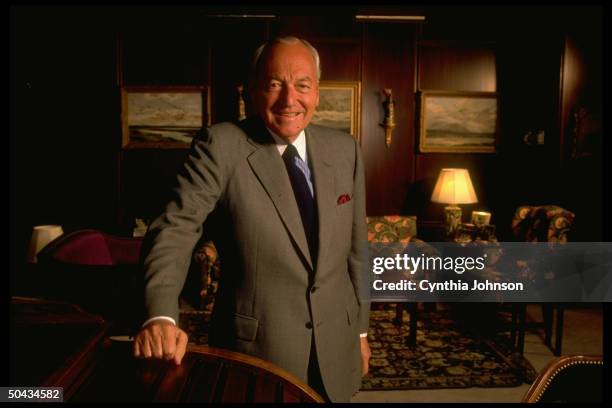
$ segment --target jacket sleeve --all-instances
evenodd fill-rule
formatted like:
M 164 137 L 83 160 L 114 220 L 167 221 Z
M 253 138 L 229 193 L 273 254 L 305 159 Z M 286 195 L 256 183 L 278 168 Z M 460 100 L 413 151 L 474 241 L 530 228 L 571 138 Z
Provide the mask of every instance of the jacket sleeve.
M 212 129 L 206 129 L 201 136 L 194 139 L 188 157 L 178 175 L 171 197 L 162 214 L 153 221 L 144 239 L 141 254 L 141 260 L 144 270 L 145 288 L 145 318 L 160 316 L 171 316 L 178 324 L 179 310 L 178 298 L 185 282 L 194 248 L 202 234 L 202 225 L 208 215 L 214 208 L 224 189 L 223 164 L 227 162 L 222 156 L 223 150 L 219 145 L 221 138 L 216 138 Z
M 353 202 L 354 207 L 351 249 L 348 261 L 349 272 L 358 301 L 360 306 L 358 323 L 359 327 L 359 333 L 366 333 L 369 325 L 370 303 L 367 268 L 368 254 L 366 216 L 366 201 L 365 178 L 362 157 L 357 141 L 355 139 L 355 160 Z

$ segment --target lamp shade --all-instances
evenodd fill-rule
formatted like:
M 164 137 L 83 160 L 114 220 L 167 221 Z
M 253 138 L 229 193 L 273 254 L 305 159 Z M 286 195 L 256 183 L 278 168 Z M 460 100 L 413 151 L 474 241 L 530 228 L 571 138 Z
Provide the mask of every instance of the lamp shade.
M 475 192 L 467 169 L 449 168 L 443 168 L 440 172 L 431 197 L 432 202 L 448 204 L 463 204 L 476 203 L 478 200 Z
M 28 253 L 28 262 L 35 263 L 37 262 L 37 256 L 38 252 L 44 248 L 49 243 L 63 234 L 63 228 L 59 225 L 40 225 L 34 227 L 33 230 Z

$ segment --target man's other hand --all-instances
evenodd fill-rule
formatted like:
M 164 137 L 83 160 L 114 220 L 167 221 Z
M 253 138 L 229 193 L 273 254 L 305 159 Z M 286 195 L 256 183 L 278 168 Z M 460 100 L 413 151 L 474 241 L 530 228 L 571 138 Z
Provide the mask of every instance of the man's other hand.
M 362 362 L 362 376 L 364 376 L 368 373 L 369 369 L 369 361 L 371 356 L 371 352 L 367 337 L 361 337 L 360 339 L 360 343 Z
M 186 333 L 171 322 L 162 319 L 155 320 L 146 325 L 136 336 L 134 340 L 133 353 L 134 357 L 148 359 L 163 359 L 168 361 L 173 360 L 176 365 L 180 365 L 182 359 L 186 351 L 188 341 L 188 337 Z

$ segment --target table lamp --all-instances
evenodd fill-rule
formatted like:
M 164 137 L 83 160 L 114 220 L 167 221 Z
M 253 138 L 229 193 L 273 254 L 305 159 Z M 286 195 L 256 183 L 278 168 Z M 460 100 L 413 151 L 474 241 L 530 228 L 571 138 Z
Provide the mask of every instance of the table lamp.
M 475 203 L 478 201 L 467 169 L 449 168 L 443 168 L 440 172 L 431 197 L 432 202 L 448 204 L 445 208 L 445 227 L 447 236 L 452 237 L 457 230 L 461 222 L 462 211 L 458 204 L 464 204 Z
M 28 254 L 28 262 L 33 263 L 37 263 L 37 254 L 49 243 L 63 234 L 63 228 L 59 225 L 37 225 L 39 226 L 34 226 L 30 243 Z

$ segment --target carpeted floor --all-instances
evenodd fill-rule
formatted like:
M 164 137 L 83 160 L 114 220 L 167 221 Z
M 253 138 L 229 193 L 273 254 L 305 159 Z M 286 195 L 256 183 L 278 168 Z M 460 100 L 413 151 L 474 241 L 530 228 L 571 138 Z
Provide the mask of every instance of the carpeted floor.
M 368 335 L 372 354 L 369 374 L 363 378 L 361 390 L 435 389 L 444 388 L 488 387 L 511 387 L 532 382 L 537 374 L 531 364 L 518 353 L 513 352 L 508 335 L 482 336 L 480 332 L 457 322 L 456 317 L 451 318 L 450 311 L 419 312 L 416 348 L 411 348 L 405 344 L 405 339 L 408 334 L 408 316 L 404 314 L 404 323 L 399 327 L 393 324 L 394 310 L 376 310 L 371 312 L 370 327 Z M 180 325 L 189 335 L 189 342 L 193 344 L 207 344 L 210 312 L 198 311 L 183 311 L 180 317 Z
M 368 335 L 372 354 L 370 365 L 370 372 L 363 380 L 361 390 L 421 389 L 480 387 L 511 387 L 532 382 L 537 374 L 531 364 L 518 353 L 513 352 L 509 337 L 502 334 L 484 336 L 482 332 L 472 327 L 457 323 L 457 318 L 451 319 L 450 311 L 438 311 L 418 314 L 417 346 L 411 348 L 405 344 L 405 339 L 408 334 L 408 316 L 404 314 L 404 321 L 400 328 L 393 324 L 394 310 L 377 310 L 371 312 L 370 327 Z

